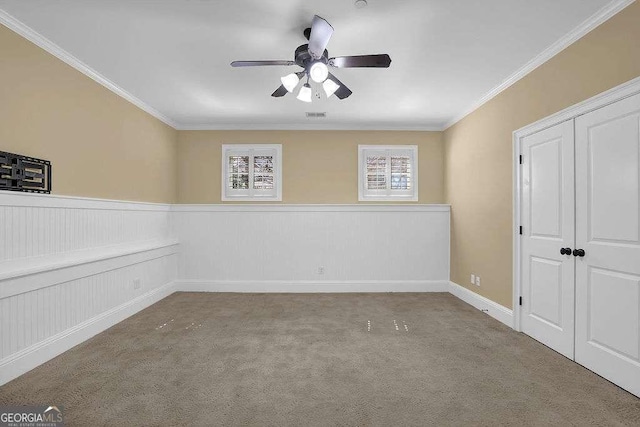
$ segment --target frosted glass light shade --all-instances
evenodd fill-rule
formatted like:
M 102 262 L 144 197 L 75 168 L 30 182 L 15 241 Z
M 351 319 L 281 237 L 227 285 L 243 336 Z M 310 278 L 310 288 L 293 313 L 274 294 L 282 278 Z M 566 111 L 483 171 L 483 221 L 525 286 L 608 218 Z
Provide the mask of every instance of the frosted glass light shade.
M 326 79 L 323 84 L 323 88 L 325 92 L 327 97 L 331 97 L 340 87 L 340 85 L 339 85 L 332 80 L 330 79 Z
M 314 82 L 321 83 L 327 79 L 328 75 L 328 69 L 326 65 L 322 62 L 315 62 L 309 70 L 309 74 L 311 78 Z
M 295 73 L 293 73 L 286 76 L 282 77 L 281 78 L 282 85 L 285 87 L 287 91 L 291 93 L 295 89 L 298 84 L 300 79 L 298 77 Z
M 307 83 L 301 88 L 297 97 L 298 100 L 309 103 L 312 101 L 312 91 L 310 85 Z

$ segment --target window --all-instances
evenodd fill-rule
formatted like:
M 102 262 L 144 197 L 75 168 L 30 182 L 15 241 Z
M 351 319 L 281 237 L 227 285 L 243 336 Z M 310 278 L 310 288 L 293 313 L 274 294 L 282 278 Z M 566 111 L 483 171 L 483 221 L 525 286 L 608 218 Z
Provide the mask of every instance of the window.
M 242 201 L 254 201 L 261 200 L 282 201 L 281 169 L 282 157 L 282 146 L 278 144 L 258 144 L 254 145 L 234 144 L 222 146 L 222 201 L 229 201 L 235 200 Z
M 418 201 L 418 193 L 417 146 L 393 146 L 359 145 L 359 201 L 382 201 L 397 200 Z

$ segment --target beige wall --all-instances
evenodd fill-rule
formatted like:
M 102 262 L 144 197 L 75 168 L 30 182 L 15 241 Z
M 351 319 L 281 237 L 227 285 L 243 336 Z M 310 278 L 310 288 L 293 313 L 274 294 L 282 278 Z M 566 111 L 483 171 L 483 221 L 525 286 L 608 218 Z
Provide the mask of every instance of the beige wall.
M 512 131 L 640 75 L 640 5 L 637 1 L 445 132 L 309 131 L 176 131 L 4 27 L 0 27 L 0 149 L 47 159 L 53 161 L 53 189 L 55 194 L 157 202 L 220 203 L 220 156 L 222 143 L 283 143 L 284 172 L 283 203 L 357 203 L 357 144 L 415 144 L 419 145 L 420 203 L 452 203 L 451 280 L 511 308 L 512 262 Z M 482 288 L 467 286 L 471 272 L 482 276 Z
M 417 144 L 419 148 L 420 187 L 419 203 L 443 203 L 444 151 L 441 132 L 281 131 L 176 131 L 5 27 L 0 27 L 0 150 L 51 160 L 53 165 L 53 194 L 153 202 L 220 203 L 220 156 L 222 143 L 283 143 L 284 170 L 283 203 L 357 203 L 357 144 Z
M 419 163 L 419 203 L 443 203 L 443 173 L 444 151 L 441 132 L 325 131 L 180 131 L 179 136 L 179 203 L 221 203 L 221 144 L 226 143 L 275 143 L 283 145 L 283 203 L 358 203 L 357 144 L 397 144 L 418 145 Z
M 630 6 L 445 132 L 445 199 L 452 207 L 451 280 L 507 307 L 512 307 L 512 218 L 512 132 L 524 126 L 636 77 L 640 76 L 640 4 L 636 2 Z M 482 277 L 482 286 L 478 288 L 468 285 L 471 272 Z
M 174 202 L 177 198 L 176 131 L 0 24 L 0 150 L 52 160 L 53 194 L 154 202 Z

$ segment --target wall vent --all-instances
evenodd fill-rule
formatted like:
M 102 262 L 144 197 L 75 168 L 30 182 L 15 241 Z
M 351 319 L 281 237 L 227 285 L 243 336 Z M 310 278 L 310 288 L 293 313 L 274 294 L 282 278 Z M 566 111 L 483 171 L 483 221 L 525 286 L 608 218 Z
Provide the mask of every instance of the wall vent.
M 326 112 L 306 112 L 306 117 L 309 118 L 325 118 L 326 116 Z

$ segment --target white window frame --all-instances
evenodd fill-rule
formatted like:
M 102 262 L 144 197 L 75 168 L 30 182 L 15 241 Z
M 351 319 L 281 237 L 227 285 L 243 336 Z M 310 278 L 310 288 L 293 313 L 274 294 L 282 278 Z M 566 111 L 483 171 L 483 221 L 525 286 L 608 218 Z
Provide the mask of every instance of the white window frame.
M 282 144 L 222 144 L 222 166 L 221 201 L 282 201 Z M 273 155 L 274 159 L 274 182 L 275 194 L 264 193 L 253 188 L 254 166 L 252 159 L 254 156 L 262 154 Z M 236 156 L 235 155 L 250 156 L 249 179 L 249 189 L 236 190 L 228 188 L 229 176 L 229 156 Z
M 418 201 L 418 145 L 358 145 L 358 201 Z M 387 164 L 388 166 L 386 183 L 389 187 L 383 190 L 370 190 L 366 188 L 367 178 L 366 157 L 372 154 L 383 155 L 388 157 Z M 390 186 L 391 182 L 390 156 L 407 156 L 410 158 L 412 171 L 412 185 L 410 190 L 392 190 Z

